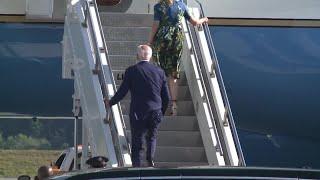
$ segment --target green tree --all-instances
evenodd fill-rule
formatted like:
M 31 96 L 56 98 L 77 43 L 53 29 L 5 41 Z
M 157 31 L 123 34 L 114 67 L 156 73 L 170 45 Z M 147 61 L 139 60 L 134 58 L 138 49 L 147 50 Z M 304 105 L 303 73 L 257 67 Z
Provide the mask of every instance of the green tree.
M 5 140 L 2 135 L 2 132 L 0 132 L 0 149 L 3 149 L 5 145 Z
M 41 122 L 38 120 L 33 120 L 31 126 L 32 136 L 37 137 L 41 137 L 41 130 L 43 127 L 42 122 Z
M 47 139 L 41 138 L 34 138 L 30 136 L 27 136 L 23 134 L 19 134 L 16 136 L 9 136 L 6 141 L 5 145 L 5 149 L 48 149 L 52 146 L 51 145 Z

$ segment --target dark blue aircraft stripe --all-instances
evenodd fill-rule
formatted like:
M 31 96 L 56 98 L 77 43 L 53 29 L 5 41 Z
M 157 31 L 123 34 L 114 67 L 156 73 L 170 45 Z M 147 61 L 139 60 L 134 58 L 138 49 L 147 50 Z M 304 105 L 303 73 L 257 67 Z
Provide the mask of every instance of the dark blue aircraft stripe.
M 62 41 L 63 31 L 63 24 L 22 24 L 4 23 L 0 23 L 0 43 L 3 42 L 14 42 L 35 43 L 43 43 L 58 42 Z

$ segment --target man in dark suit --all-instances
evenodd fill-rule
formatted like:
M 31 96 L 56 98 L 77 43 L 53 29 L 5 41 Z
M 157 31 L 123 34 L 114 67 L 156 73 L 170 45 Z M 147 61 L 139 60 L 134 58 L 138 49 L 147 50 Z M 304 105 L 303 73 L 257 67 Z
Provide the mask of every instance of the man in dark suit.
M 162 69 L 148 62 L 152 55 L 152 49 L 147 45 L 140 45 L 138 48 L 138 57 L 140 62 L 126 69 L 123 82 L 116 93 L 109 102 L 109 107 L 119 102 L 127 93 L 130 89 L 131 95 L 130 111 L 129 115 L 131 128 L 132 142 L 131 140 L 132 148 L 132 155 L 131 153 L 133 167 L 141 167 L 141 159 L 143 151 L 142 145 L 145 139 L 147 147 L 146 158 L 149 166 L 154 166 L 153 162 L 155 151 L 157 130 L 160 123 L 167 108 L 170 98 L 165 74 Z

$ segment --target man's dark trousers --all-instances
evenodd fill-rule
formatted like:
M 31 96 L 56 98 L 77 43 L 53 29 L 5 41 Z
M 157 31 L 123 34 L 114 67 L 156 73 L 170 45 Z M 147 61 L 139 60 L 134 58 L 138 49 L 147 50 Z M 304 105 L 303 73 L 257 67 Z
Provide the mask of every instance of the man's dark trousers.
M 158 127 L 162 119 L 163 115 L 161 110 L 156 110 L 148 113 L 145 116 L 138 119 L 137 116 L 133 115 L 130 118 L 131 131 L 132 153 L 131 155 L 132 159 L 132 163 L 133 167 L 140 167 L 143 155 L 143 145 L 145 141 L 147 149 L 146 155 L 146 159 L 150 165 L 154 159 L 154 157 L 156 146 L 156 138 L 158 130 Z

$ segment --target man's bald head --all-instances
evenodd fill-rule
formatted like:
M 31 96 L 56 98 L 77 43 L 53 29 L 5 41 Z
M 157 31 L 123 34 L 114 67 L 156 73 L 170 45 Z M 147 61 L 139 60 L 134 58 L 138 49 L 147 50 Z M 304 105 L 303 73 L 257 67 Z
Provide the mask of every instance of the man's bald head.
M 150 60 L 152 55 L 152 50 L 150 46 L 146 45 L 140 45 L 137 47 L 137 51 L 138 57 L 140 60 Z
M 47 166 L 42 166 L 40 167 L 39 167 L 38 171 L 38 175 L 37 175 L 40 180 L 46 179 L 49 178 L 50 175 L 51 177 L 52 169 Z

